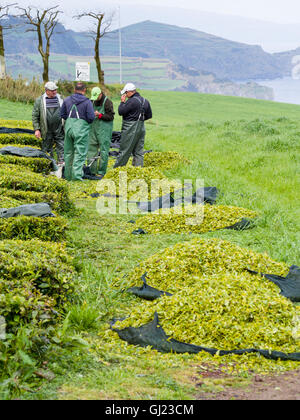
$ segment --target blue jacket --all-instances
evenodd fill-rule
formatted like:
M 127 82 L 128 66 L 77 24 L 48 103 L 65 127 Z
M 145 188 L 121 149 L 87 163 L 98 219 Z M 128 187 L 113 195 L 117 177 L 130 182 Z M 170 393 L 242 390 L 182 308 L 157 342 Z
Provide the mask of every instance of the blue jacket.
M 81 94 L 75 93 L 65 99 L 61 107 L 61 115 L 62 119 L 67 120 L 69 116 L 72 106 L 75 104 L 77 108 L 80 119 L 87 121 L 88 123 L 92 123 L 95 119 L 95 115 L 93 105 L 91 101 L 85 96 Z M 72 113 L 70 118 L 77 118 L 75 109 Z

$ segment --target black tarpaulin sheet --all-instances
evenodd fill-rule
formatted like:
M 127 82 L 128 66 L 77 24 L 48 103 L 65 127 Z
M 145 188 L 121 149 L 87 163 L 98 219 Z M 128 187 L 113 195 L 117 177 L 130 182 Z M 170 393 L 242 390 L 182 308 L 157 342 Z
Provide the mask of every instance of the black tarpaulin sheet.
M 43 158 L 51 161 L 53 169 L 55 172 L 58 168 L 55 160 L 52 158 L 47 154 L 38 149 L 33 148 L 29 147 L 25 147 L 5 146 L 7 147 L 0 148 L 0 154 L 3 155 L 10 155 L 19 157 L 32 158 Z
M 159 298 L 164 295 L 172 296 L 170 293 L 158 290 L 148 285 L 146 280 L 147 276 L 146 272 L 141 278 L 143 282 L 143 286 L 139 287 L 134 287 L 127 289 L 127 292 L 132 294 L 140 298 L 147 300 L 153 301 Z
M 271 274 L 263 274 L 250 270 L 246 270 L 253 274 L 258 274 L 265 278 L 274 283 L 279 287 L 281 291 L 281 295 L 289 299 L 293 302 L 300 302 L 300 268 L 295 265 L 291 266 L 287 277 L 283 277 Z
M 241 231 L 253 228 L 255 225 L 255 224 L 254 220 L 243 218 L 238 222 L 231 226 L 225 227 L 217 230 L 221 230 L 225 229 L 230 230 Z M 148 234 L 148 232 L 141 228 L 135 230 L 130 234 L 139 235 L 143 235 Z
M 0 127 L 0 134 L 31 134 L 33 135 L 35 133 L 34 130 L 19 128 L 14 128 Z
M 18 207 L 6 209 L 4 208 L 0 209 L 0 218 L 8 218 L 21 216 L 36 217 L 55 217 L 55 216 L 52 212 L 51 208 L 48 203 L 36 203 L 38 204 L 23 205 Z
M 140 210 L 144 212 L 154 212 L 160 209 L 168 208 L 172 208 L 184 204 L 199 204 L 206 203 L 212 205 L 216 203 L 217 198 L 219 194 L 219 190 L 215 187 L 205 187 L 203 188 L 199 188 L 194 194 L 178 197 L 178 191 L 159 197 L 149 202 L 137 202 L 137 205 Z M 191 190 L 191 187 L 186 190 L 188 191 Z
M 129 327 L 122 330 L 114 328 L 115 320 L 111 323 L 111 329 L 117 333 L 121 339 L 132 345 L 137 345 L 143 347 L 147 347 L 149 346 L 160 352 L 167 353 L 174 353 L 183 354 L 181 353 L 197 354 L 201 352 L 206 352 L 212 355 L 216 355 L 223 356 L 232 354 L 235 355 L 243 355 L 253 353 L 257 353 L 268 359 L 288 361 L 300 361 L 300 352 L 287 354 L 279 351 L 262 350 L 253 348 L 234 350 L 220 350 L 212 348 L 208 348 L 180 342 L 169 337 L 159 323 L 158 313 L 155 313 L 153 321 L 147 324 L 137 328 Z
M 221 356 L 232 354 L 241 355 L 252 353 L 258 353 L 269 359 L 278 360 L 283 360 L 300 361 L 300 352 L 287 354 L 279 351 L 262 350 L 253 348 L 247 349 L 231 350 L 229 351 L 203 347 L 180 342 L 169 337 L 160 325 L 157 313 L 156 312 L 153 321 L 138 328 L 129 327 L 122 330 L 114 328 L 115 320 L 111 323 L 111 328 L 118 333 L 119 337 L 130 344 L 137 345 L 144 347 L 150 346 L 155 349 L 161 352 L 172 353 L 189 353 L 194 354 L 202 351 L 207 352 L 213 355 L 219 354 Z M 300 301 L 295 299 L 299 296 L 300 276 L 300 268 L 296 266 L 292 266 L 289 275 L 285 278 L 273 275 L 264 275 L 265 278 L 274 282 L 281 288 L 284 284 L 286 297 L 293 301 Z M 143 286 L 130 288 L 126 291 L 142 299 L 153 301 L 164 295 L 172 296 L 170 293 L 158 290 L 152 287 L 147 284 L 147 272 L 140 278 L 143 282 Z M 248 269 L 249 273 L 259 274 Z

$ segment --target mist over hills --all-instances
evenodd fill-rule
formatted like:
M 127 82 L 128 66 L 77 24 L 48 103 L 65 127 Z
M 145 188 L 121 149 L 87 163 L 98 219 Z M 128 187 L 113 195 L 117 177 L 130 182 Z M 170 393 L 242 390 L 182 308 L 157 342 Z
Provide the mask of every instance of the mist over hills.
M 229 40 L 192 29 L 186 28 L 149 21 L 145 21 L 122 28 L 122 48 L 124 57 L 133 57 L 168 59 L 181 66 L 211 73 L 221 79 L 238 80 L 273 79 L 283 77 L 290 74 L 291 66 L 291 53 L 277 54 L 266 53 L 259 45 L 250 45 Z M 88 33 L 65 29 L 60 23 L 52 39 L 51 48 L 52 53 L 80 56 L 93 56 L 93 42 Z M 37 53 L 37 46 L 36 35 L 31 32 L 25 32 L 21 25 L 13 31 L 7 31 L 5 35 L 5 42 L 6 54 L 16 54 Z M 101 56 L 119 56 L 119 44 L 118 31 L 113 31 L 101 39 Z M 19 18 L 9 18 L 12 24 L 21 23 Z
M 264 50 L 268 52 L 280 52 L 300 48 L 300 24 L 292 23 L 278 23 L 258 18 L 253 18 L 214 12 L 210 12 L 193 9 L 187 9 L 183 6 L 179 7 L 166 7 L 163 1 L 160 5 L 155 7 L 143 4 L 133 4 L 121 5 L 120 9 L 121 13 L 121 23 L 127 26 L 146 20 L 189 28 L 208 33 L 227 39 L 238 42 L 253 45 L 261 45 Z M 66 28 L 78 31 L 84 31 L 87 26 L 85 21 L 80 21 L 80 26 L 74 29 L 74 25 L 79 25 L 71 17 L 75 12 L 68 6 L 68 2 L 64 2 L 64 6 L 68 12 L 63 15 L 63 18 Z M 121 2 L 104 0 L 101 4 L 108 12 L 116 10 L 118 6 Z M 115 27 L 112 29 L 116 29 L 118 24 L 118 13 L 116 13 L 116 17 L 114 21 Z

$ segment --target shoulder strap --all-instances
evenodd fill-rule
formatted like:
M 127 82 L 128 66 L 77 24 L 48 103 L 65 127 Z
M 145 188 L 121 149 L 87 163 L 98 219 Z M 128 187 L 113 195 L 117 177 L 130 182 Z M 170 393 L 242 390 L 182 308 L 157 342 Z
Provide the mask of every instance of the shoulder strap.
M 76 113 L 77 119 L 80 119 L 79 115 L 78 110 L 75 104 L 74 103 L 71 109 L 69 114 L 69 118 L 73 118 L 71 116 L 74 109 L 75 109 Z
M 141 106 L 140 112 L 138 120 L 140 121 L 141 119 L 141 117 L 143 117 L 142 120 L 144 120 L 145 111 L 144 108 L 145 103 L 146 99 L 142 97 L 143 101 L 139 99 L 139 97 L 134 96 L 135 99 L 137 99 Z

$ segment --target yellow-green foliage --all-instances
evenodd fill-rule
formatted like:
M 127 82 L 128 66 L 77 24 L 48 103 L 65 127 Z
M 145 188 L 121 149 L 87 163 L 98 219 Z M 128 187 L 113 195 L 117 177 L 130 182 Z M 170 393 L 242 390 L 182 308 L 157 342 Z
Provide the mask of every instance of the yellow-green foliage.
M 67 223 L 65 219 L 60 217 L 47 217 L 43 218 L 39 217 L 17 216 L 18 217 L 4 218 L 0 218 L 0 240 L 7 239 L 18 239 L 26 241 L 35 238 L 37 238 L 43 241 L 63 241 L 65 238 L 67 227 Z
M 251 275 L 245 270 L 249 269 L 260 272 L 286 275 L 290 268 L 285 264 L 274 261 L 266 254 L 260 254 L 237 246 L 227 241 L 216 239 L 203 240 L 195 239 L 189 242 L 178 244 L 151 257 L 129 274 L 127 283 L 133 286 L 142 286 L 141 276 L 146 273 L 148 286 L 171 293 L 173 296 L 165 296 L 153 302 L 139 301 L 126 320 L 118 323 L 116 327 L 121 329 L 130 326 L 138 327 L 153 320 L 154 312 L 158 313 L 160 322 L 166 333 L 179 341 L 207 347 L 229 350 L 247 348 L 256 348 L 295 352 L 299 349 L 298 337 L 300 330 L 300 308 L 281 295 L 279 287 L 258 275 Z
M 19 170 L 22 171 L 24 167 L 29 169 L 33 171 L 33 172 L 40 173 L 48 174 L 53 170 L 52 163 L 50 160 L 43 158 L 36 158 L 22 157 L 10 155 L 1 155 L 0 153 L 0 164 L 11 164 L 15 165 L 20 166 Z
M 42 143 L 41 139 L 37 139 L 34 135 L 22 133 L 4 134 L 0 133 L 0 145 L 3 144 L 11 145 L 18 144 L 24 145 L 26 146 L 41 147 Z
M 65 304 L 74 290 L 74 279 L 75 275 L 72 258 L 68 255 L 63 245 L 32 240 L 24 242 L 20 240 L 6 240 L 0 242 L 0 316 L 6 317 L 5 318 L 9 332 L 16 332 L 22 322 L 26 321 L 31 322 L 48 322 L 55 314 L 52 309 Z
M 137 327 L 145 324 L 153 320 L 155 311 L 158 313 L 160 323 L 167 335 L 179 341 L 201 346 L 226 350 L 253 348 L 283 351 L 289 353 L 299 351 L 299 343 L 296 338 L 295 332 L 300 330 L 300 310 L 287 299 L 280 295 L 278 287 L 268 281 L 257 276 L 233 273 L 231 274 L 217 275 L 203 278 L 192 287 L 183 288 L 172 296 L 165 296 L 151 304 L 138 304 L 133 310 L 128 320 L 120 323 L 117 327 L 133 326 Z
M 18 144 L 30 146 L 35 146 L 40 147 L 42 143 L 42 139 L 37 139 L 33 134 L 19 133 L 14 133 L 8 134 L 0 133 L 0 144 L 7 144 L 11 145 Z M 0 119 L 0 127 L 13 128 L 19 128 L 33 130 L 32 122 L 23 120 L 8 120 Z
M 171 293 L 175 293 L 182 288 L 187 286 L 192 287 L 199 287 L 198 283 L 202 281 L 202 277 L 207 277 L 215 275 L 222 275 L 226 273 L 244 273 L 248 269 L 262 273 L 286 276 L 289 271 L 289 266 L 284 263 L 280 263 L 273 260 L 266 254 L 257 253 L 251 250 L 240 247 L 230 242 L 214 238 L 212 239 L 199 239 L 177 244 L 173 247 L 166 249 L 143 262 L 129 274 L 128 279 L 129 286 L 141 286 L 141 276 L 147 271 L 147 283 L 151 286 Z
M 68 184 L 65 180 L 59 179 L 54 176 L 45 176 L 33 172 L 24 167 L 22 171 L 18 165 L 0 165 L 0 191 L 9 190 L 8 196 L 17 199 L 20 197 L 24 200 L 23 204 L 28 204 L 37 202 L 47 202 L 52 205 L 52 208 L 62 212 L 66 212 L 74 209 L 74 205 L 70 198 Z M 14 193 L 17 191 L 28 192 L 29 203 L 27 202 L 25 195 L 21 193 Z M 41 201 L 37 195 L 31 193 L 40 193 Z
M 0 127 L 13 128 L 19 128 L 33 130 L 32 122 L 31 121 L 23 120 L 12 120 L 0 119 Z
M 12 197 L 8 197 L 1 194 L 1 191 L 0 194 L 0 208 L 10 208 L 17 207 L 23 204 L 25 204 L 21 201 Z
M 256 212 L 242 208 L 231 206 L 226 206 L 222 205 L 218 206 L 205 205 L 197 205 L 193 206 L 189 205 L 184 207 L 179 206 L 169 209 L 162 209 L 138 219 L 136 223 L 136 228 L 141 228 L 150 233 L 156 234 L 161 233 L 187 233 L 191 232 L 196 233 L 203 233 L 222 229 L 233 225 L 240 221 L 244 218 L 248 219 L 252 219 L 258 216 Z
M 156 167 L 162 170 L 170 169 L 175 168 L 180 164 L 184 164 L 186 165 L 190 164 L 190 161 L 183 156 L 178 153 L 173 151 L 168 151 L 170 152 L 156 152 L 146 153 L 144 156 L 144 166 L 147 167 Z
M 11 164 L 23 166 L 33 171 L 34 172 L 48 174 L 53 170 L 52 163 L 49 159 L 42 158 L 38 158 L 22 157 L 11 155 L 0 155 L 0 164 Z M 0 144 L 0 150 L 8 146 L 16 147 L 20 148 L 31 147 L 38 150 L 38 145 L 30 146 L 23 144 Z
M 73 207 L 71 202 L 64 199 L 64 194 L 61 193 L 45 192 L 25 191 L 12 189 L 0 188 L 0 208 L 5 208 L 16 207 L 20 205 L 46 202 L 51 206 L 52 210 L 62 213 L 69 211 Z
M 62 194 L 63 197 L 68 200 L 68 185 L 65 180 L 59 179 L 54 176 L 50 176 L 46 177 L 40 174 L 34 173 L 28 169 L 24 169 L 20 170 L 20 167 L 16 165 L 5 165 L 0 165 L 0 188 L 4 188 L 18 190 L 26 191 L 47 192 L 53 192 Z
M 139 167 L 128 166 L 124 167 L 120 167 L 108 171 L 102 182 L 97 185 L 97 191 L 100 193 L 109 193 L 119 195 L 124 199 L 131 199 L 135 198 L 135 201 L 147 201 L 155 198 L 181 187 L 176 181 L 172 181 L 165 177 L 159 169 L 152 167 Z M 113 185 L 110 187 L 105 187 L 105 181 L 113 181 Z M 122 187 L 127 185 L 127 191 Z M 145 190 L 142 189 L 144 185 Z

